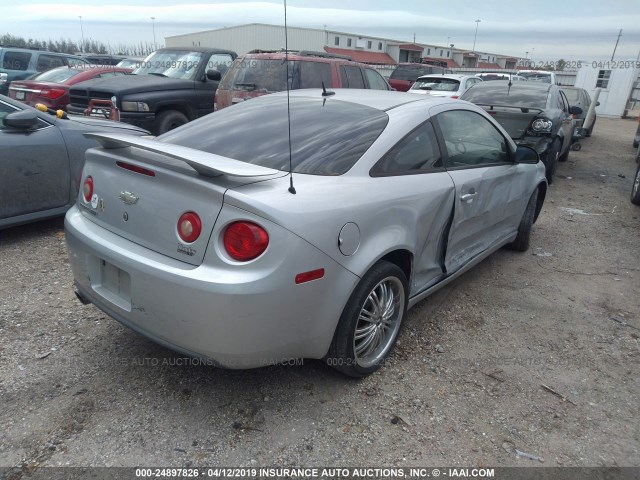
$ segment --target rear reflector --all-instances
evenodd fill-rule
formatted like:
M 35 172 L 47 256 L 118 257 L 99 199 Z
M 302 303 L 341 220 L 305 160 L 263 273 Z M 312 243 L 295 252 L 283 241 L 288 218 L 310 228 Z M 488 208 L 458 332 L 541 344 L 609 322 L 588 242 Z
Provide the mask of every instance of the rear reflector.
M 324 268 L 314 270 L 297 274 L 295 278 L 295 283 L 300 284 L 319 279 L 323 277 L 325 272 Z
M 117 161 L 116 164 L 121 168 L 131 171 L 135 173 L 146 175 L 148 176 L 155 177 L 155 172 L 151 170 L 135 165 L 134 165 L 120 161 Z
M 185 212 L 179 219 L 177 226 L 179 237 L 186 243 L 192 243 L 197 240 L 202 230 L 202 223 L 198 215 L 194 212 Z

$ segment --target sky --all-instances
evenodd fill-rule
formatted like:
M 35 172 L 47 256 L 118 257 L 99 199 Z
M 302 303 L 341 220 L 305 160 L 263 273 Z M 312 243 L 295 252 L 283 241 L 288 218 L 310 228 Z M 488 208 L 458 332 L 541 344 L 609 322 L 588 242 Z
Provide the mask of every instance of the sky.
M 392 1 L 364 0 L 332 0 L 314 1 L 288 0 L 287 5 L 288 26 L 335 30 L 411 42 L 415 38 L 416 42 L 441 45 L 454 44 L 456 48 L 472 50 L 475 36 L 477 51 L 531 58 L 535 61 L 552 60 L 610 60 L 620 28 L 622 32 L 614 60 L 637 60 L 640 50 L 640 0 L 562 0 L 511 1 L 473 0 L 396 0 Z M 81 37 L 81 22 L 85 40 L 92 39 L 114 46 L 121 44 L 153 43 L 153 29 L 159 45 L 168 36 L 251 23 L 284 24 L 284 2 L 272 0 L 253 2 L 230 0 L 217 2 L 201 0 L 152 0 L 112 0 L 107 3 L 96 0 L 22 0 L 10 3 L 6 0 L 1 0 L 0 34 L 7 33 L 42 40 L 66 38 L 79 42 Z

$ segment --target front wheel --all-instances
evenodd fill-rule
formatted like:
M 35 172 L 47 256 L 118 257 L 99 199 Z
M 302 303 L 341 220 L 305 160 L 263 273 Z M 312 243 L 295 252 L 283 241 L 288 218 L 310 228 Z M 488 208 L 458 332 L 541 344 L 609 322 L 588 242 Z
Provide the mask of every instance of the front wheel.
M 394 346 L 407 310 L 408 296 L 407 280 L 402 270 L 394 264 L 381 260 L 364 276 L 350 297 L 338 323 L 331 346 L 325 360 L 327 364 L 347 375 L 354 377 L 363 377 L 374 372 L 379 368 Z
M 165 133 L 189 122 L 188 117 L 183 113 L 179 111 L 173 110 L 167 110 L 162 112 L 157 116 L 156 121 L 156 130 L 158 135 Z
M 638 164 L 637 170 L 634 179 L 631 195 L 631 202 L 636 205 L 640 205 L 640 164 Z
M 542 157 L 542 160 L 545 166 L 546 176 L 548 184 L 551 185 L 553 181 L 553 176 L 556 170 L 558 158 L 562 144 L 557 137 L 547 149 L 545 153 Z
M 520 223 L 517 236 L 515 240 L 507 245 L 507 248 L 518 251 L 525 251 L 529 248 L 530 242 L 530 237 L 532 226 L 534 222 L 536 207 L 537 207 L 538 189 L 537 189 L 532 193 L 523 216 Z

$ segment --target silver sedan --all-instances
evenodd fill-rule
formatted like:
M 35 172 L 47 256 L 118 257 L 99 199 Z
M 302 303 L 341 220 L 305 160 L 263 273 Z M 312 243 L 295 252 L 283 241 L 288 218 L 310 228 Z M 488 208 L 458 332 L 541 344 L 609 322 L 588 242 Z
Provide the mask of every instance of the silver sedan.
M 66 235 L 78 298 L 92 303 L 117 320 L 164 346 L 227 368 L 252 368 L 299 358 L 318 358 L 350 376 L 363 376 L 376 371 L 392 349 L 408 309 L 506 244 L 517 250 L 527 250 L 532 226 L 540 211 L 547 188 L 543 166 L 534 150 L 516 146 L 507 133 L 482 109 L 464 101 L 401 93 L 344 89 L 323 93 L 321 89 L 292 91 L 288 109 L 286 93 L 265 96 L 214 113 L 153 139 L 111 134 L 92 135 L 103 147 L 88 152 L 77 204 L 66 215 Z

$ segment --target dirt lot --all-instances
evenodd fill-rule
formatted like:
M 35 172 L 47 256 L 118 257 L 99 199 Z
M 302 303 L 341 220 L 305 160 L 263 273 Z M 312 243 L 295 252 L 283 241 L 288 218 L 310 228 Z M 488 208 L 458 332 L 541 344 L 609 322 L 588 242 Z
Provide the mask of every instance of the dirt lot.
M 318 361 L 246 371 L 227 371 L 191 365 L 183 358 L 135 334 L 91 306 L 81 306 L 73 293 L 61 219 L 0 231 L 0 466 L 279 466 L 640 466 L 640 208 L 628 202 L 635 165 L 631 146 L 635 121 L 599 119 L 592 137 L 560 167 L 539 220 L 534 227 L 531 250 L 523 254 L 502 250 L 454 283 L 412 309 L 394 355 L 378 373 L 361 381 L 345 378 Z

